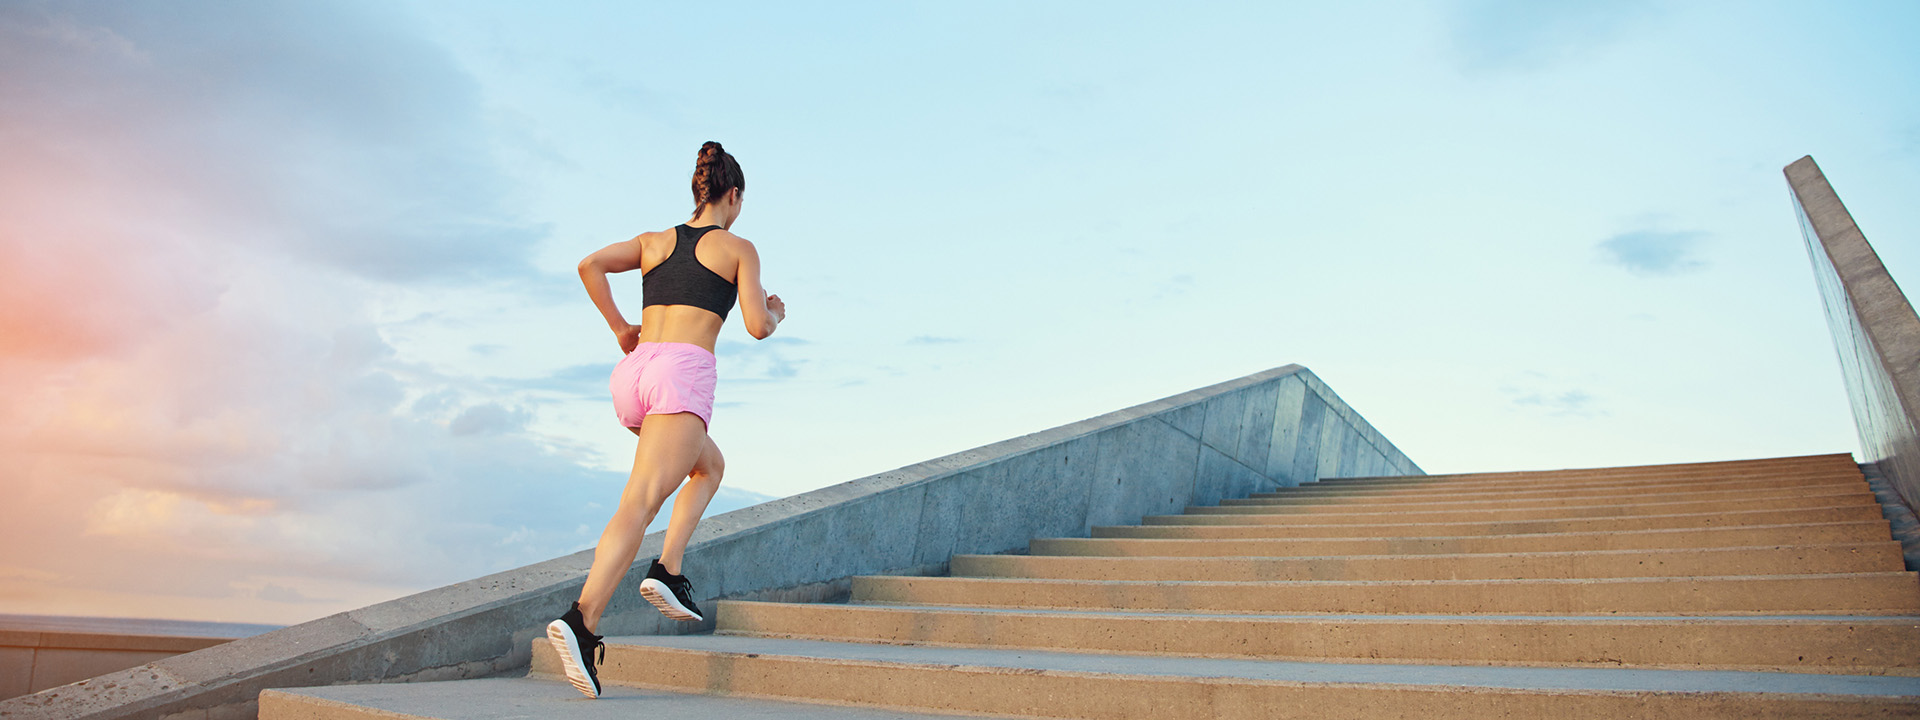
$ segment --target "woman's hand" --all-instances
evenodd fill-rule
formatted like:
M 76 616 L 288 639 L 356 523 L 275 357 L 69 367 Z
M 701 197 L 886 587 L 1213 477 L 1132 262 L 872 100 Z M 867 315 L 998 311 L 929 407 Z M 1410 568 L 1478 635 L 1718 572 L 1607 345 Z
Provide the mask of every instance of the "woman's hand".
M 630 354 L 637 346 L 641 332 L 641 326 L 629 324 L 616 331 L 616 337 L 624 354 Z
M 777 294 L 770 294 L 767 298 L 766 305 L 770 314 L 774 317 L 776 323 L 784 321 L 786 314 L 785 304 Z

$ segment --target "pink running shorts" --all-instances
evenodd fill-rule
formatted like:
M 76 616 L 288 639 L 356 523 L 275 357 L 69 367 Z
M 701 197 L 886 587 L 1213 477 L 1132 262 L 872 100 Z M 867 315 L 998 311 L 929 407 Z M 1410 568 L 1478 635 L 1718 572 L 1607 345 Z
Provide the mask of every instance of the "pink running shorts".
M 618 363 L 610 378 L 610 388 L 617 417 L 626 427 L 639 428 L 646 415 L 692 412 L 705 423 L 710 421 L 717 377 L 715 356 L 698 345 L 670 342 L 641 343 Z

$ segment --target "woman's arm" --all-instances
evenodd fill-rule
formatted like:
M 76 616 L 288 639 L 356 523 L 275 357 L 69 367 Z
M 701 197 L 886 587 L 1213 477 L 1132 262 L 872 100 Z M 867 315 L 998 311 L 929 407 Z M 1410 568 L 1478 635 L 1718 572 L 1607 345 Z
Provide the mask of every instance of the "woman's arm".
M 589 255 L 579 263 L 578 270 L 588 295 L 607 321 L 610 328 L 615 334 L 623 353 L 630 353 L 638 343 L 640 326 L 627 323 L 615 304 L 606 275 L 637 269 L 641 264 L 641 244 L 638 236 L 630 240 L 611 244 Z
M 750 335 L 758 339 L 764 339 L 773 333 L 786 314 L 784 303 L 777 295 L 768 295 L 761 283 L 760 261 L 756 248 L 742 237 L 738 250 L 739 264 L 736 278 L 743 323 Z

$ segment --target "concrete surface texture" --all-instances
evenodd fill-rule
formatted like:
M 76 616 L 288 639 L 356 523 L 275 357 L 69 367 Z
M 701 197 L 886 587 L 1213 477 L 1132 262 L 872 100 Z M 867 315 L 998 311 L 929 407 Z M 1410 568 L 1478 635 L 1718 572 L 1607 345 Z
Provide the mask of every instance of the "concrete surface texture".
M 1920 570 L 1920 523 L 1915 523 L 1913 510 L 1920 502 L 1920 439 L 1914 412 L 1920 411 L 1920 319 L 1814 160 L 1808 155 L 1784 168 L 1837 353 L 1865 461 L 1878 466 L 1900 507 L 1886 512 L 1904 549 L 1908 570 Z
M 721 702 L 784 700 L 796 717 L 869 711 L 1065 718 L 1437 718 L 1540 717 L 1839 718 L 1920 716 L 1920 573 L 1905 571 L 1885 519 L 1830 521 L 1818 511 L 1835 507 L 1874 509 L 1877 502 L 1849 455 L 1586 471 L 1332 481 L 1267 492 L 1235 507 L 1286 510 L 1244 527 L 1250 538 L 1037 538 L 1023 554 L 955 554 L 946 577 L 873 575 L 855 578 L 849 603 L 722 600 L 715 634 L 614 636 L 601 670 L 624 714 L 728 715 Z M 504 717 L 502 703 L 553 718 L 596 717 L 610 710 L 572 694 L 547 643 L 535 640 L 532 672 L 525 679 L 267 691 L 260 702 L 265 720 Z M 1641 505 L 1744 486 L 1757 491 L 1803 488 L 1786 522 L 1730 523 L 1721 512 L 1689 507 L 1671 516 L 1680 527 L 1610 533 L 1514 532 L 1502 504 L 1622 521 Z M 1433 523 L 1408 513 L 1396 523 L 1408 531 L 1383 539 L 1353 523 L 1321 521 L 1358 512 L 1390 514 L 1454 494 L 1473 497 L 1468 516 Z M 1339 534 L 1303 540 L 1275 531 L 1318 526 Z M 1218 526 L 1170 522 L 1160 527 L 1176 533 Z M 1591 497 L 1598 487 L 1616 487 L 1614 498 Z
M 879 573 L 926 575 L 945 573 L 950 556 L 1020 551 L 1035 537 L 1086 537 L 1093 527 L 1138 522 L 1143 517 L 1341 475 L 1411 475 L 1422 471 L 1310 372 L 1292 364 L 1056 428 L 705 519 L 693 538 L 684 563 L 705 607 L 715 599 L 816 600 L 843 598 L 854 589 L 854 577 Z M 325 618 L 0 703 L 0 718 L 252 717 L 260 690 L 375 681 L 426 681 L 489 677 L 527 667 L 530 644 L 579 592 L 593 553 L 584 552 Z M 649 535 L 600 627 L 602 633 L 625 635 L 700 632 L 713 626 L 667 622 L 635 592 L 648 561 L 659 553 L 661 536 Z
M 459 717 L 475 720 L 525 720 L 531 718 L 568 718 L 572 720 L 633 720 L 637 718 L 676 718 L 688 720 L 917 720 L 923 718 L 953 718 L 949 715 L 711 696 L 613 686 L 598 700 L 587 699 L 569 685 L 541 679 L 501 678 L 452 682 L 352 685 L 305 689 L 297 693 L 268 693 L 262 697 L 261 714 L 287 720 L 355 720 L 374 716 L 386 720 L 446 717 L 445 708 L 463 707 Z
M 0 700 L 35 692 L 227 642 L 232 639 L 269 631 L 273 626 L 136 619 L 0 614 Z
M 229 638 L 130 635 L 0 629 L 0 700 L 28 694 L 228 642 Z

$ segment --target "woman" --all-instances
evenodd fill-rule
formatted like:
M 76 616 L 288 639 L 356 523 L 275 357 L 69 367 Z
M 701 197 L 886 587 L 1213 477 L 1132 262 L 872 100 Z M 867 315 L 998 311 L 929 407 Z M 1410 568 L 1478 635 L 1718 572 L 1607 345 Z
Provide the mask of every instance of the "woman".
M 548 634 L 572 683 L 591 698 L 601 694 L 593 651 L 602 649 L 601 637 L 593 631 L 636 554 L 646 528 L 668 496 L 678 489 L 660 558 L 654 561 L 640 587 L 640 593 L 670 619 L 703 620 L 680 566 L 686 544 L 723 477 L 723 456 L 707 433 L 716 383 L 714 343 L 736 296 L 747 331 L 758 340 L 770 336 L 785 316 L 784 303 L 761 286 L 759 257 L 753 244 L 729 231 L 741 212 L 744 179 L 738 163 L 714 141 L 702 146 L 691 183 L 696 209 L 689 223 L 610 245 L 582 259 L 578 270 L 589 295 L 607 321 L 626 356 L 615 369 L 610 382 L 617 417 L 638 436 L 633 468 L 619 506 L 599 540 L 585 587 L 569 612 L 548 625 Z M 612 300 L 606 274 L 639 269 L 643 275 L 642 324 L 628 324 Z

